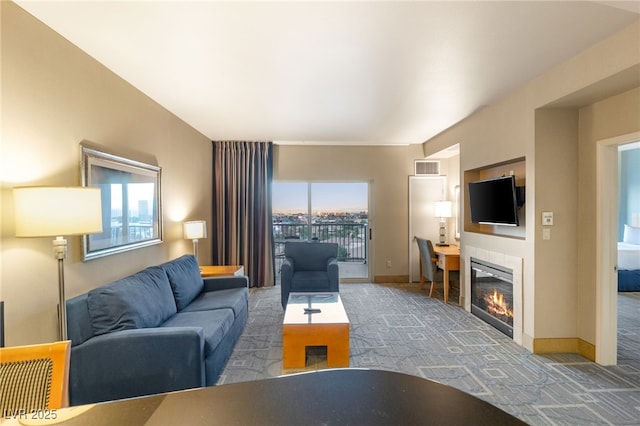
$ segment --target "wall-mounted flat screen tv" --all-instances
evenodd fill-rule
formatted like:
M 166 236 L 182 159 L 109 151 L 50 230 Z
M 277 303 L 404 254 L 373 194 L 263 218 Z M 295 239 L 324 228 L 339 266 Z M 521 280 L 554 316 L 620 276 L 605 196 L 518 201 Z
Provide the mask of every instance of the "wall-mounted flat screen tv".
M 514 176 L 506 176 L 502 177 L 473 182 L 468 183 L 469 204 L 472 222 L 482 224 L 515 226 L 519 226 L 518 215 L 518 199 L 519 199 Z

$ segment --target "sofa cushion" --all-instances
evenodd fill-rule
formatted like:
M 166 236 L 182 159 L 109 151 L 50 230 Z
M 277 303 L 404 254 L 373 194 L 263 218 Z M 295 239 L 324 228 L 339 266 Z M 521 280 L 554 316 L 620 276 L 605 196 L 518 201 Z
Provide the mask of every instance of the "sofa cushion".
M 161 324 L 177 312 L 176 306 L 172 291 L 166 274 L 162 268 L 154 266 L 112 283 L 92 290 L 88 294 L 87 301 L 94 336 L 116 331 L 130 329 L 155 327 Z
M 247 309 L 248 297 L 248 292 L 247 288 L 234 288 L 205 292 L 201 294 L 181 312 L 193 312 L 197 311 L 219 309 L 224 308 L 228 308 L 232 309 L 234 313 L 234 317 L 237 317 L 243 310 Z
M 300 271 L 298 272 L 294 272 L 291 282 L 292 291 L 304 291 L 306 290 L 321 291 L 325 289 L 329 290 L 330 286 L 329 276 L 327 272 L 319 271 Z
M 216 309 L 218 310 L 187 312 L 180 312 L 175 315 L 162 324 L 161 327 L 191 327 L 196 326 L 202 328 L 205 341 L 205 357 L 214 351 L 232 325 L 234 320 L 234 312 L 230 309 Z
M 197 261 L 193 255 L 185 255 L 172 261 L 160 265 L 166 272 L 172 289 L 178 311 L 182 310 L 194 300 L 202 290 L 203 286 L 203 282 Z
M 67 314 L 67 329 L 68 339 L 72 341 L 72 346 L 76 346 L 79 345 L 93 337 L 93 330 L 91 324 L 91 318 L 87 302 L 88 294 L 86 293 L 67 300 L 66 304 Z

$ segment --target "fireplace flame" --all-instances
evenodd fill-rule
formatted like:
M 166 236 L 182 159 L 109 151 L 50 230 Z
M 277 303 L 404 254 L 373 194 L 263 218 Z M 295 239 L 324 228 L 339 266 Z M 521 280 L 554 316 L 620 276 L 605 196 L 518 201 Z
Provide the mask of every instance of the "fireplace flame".
M 485 294 L 484 298 L 487 305 L 487 311 L 491 314 L 498 317 L 503 316 L 513 318 L 514 314 L 512 309 L 508 307 L 506 302 L 502 293 L 498 293 L 497 289 L 494 289 L 493 294 Z

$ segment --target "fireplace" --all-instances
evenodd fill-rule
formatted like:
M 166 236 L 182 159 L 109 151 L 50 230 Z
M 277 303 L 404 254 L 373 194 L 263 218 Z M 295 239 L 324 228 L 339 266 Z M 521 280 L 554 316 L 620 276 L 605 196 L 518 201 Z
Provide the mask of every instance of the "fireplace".
M 471 312 L 509 337 L 513 338 L 513 322 L 514 316 L 513 293 L 513 270 L 474 258 L 471 258 Z

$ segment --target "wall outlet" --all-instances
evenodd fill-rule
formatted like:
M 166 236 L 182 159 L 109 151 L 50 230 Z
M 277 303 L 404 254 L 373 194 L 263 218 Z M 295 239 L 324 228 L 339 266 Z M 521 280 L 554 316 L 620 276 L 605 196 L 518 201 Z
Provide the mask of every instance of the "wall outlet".
M 388 268 L 392 268 L 392 264 L 391 260 L 387 260 L 386 263 L 386 267 Z

